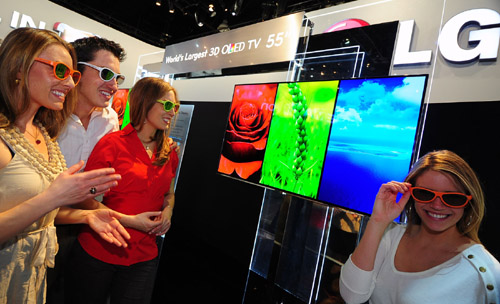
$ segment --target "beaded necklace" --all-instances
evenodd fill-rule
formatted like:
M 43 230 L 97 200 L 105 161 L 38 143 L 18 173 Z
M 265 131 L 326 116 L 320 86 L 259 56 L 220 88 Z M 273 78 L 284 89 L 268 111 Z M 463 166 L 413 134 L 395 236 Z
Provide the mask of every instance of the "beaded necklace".
M 0 128 L 0 135 L 15 151 L 17 153 L 27 160 L 38 173 L 44 176 L 51 182 L 55 179 L 55 177 L 66 169 L 66 163 L 57 143 L 51 139 L 46 130 L 38 121 L 34 121 L 40 129 L 47 145 L 48 155 L 48 160 L 46 160 L 42 154 L 29 142 L 16 126 L 5 128 Z

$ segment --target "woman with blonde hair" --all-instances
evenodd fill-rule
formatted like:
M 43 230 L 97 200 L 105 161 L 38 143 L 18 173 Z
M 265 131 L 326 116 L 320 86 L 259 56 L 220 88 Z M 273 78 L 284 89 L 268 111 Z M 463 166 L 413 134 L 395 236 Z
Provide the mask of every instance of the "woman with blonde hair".
M 76 60 L 73 48 L 54 32 L 29 28 L 20 28 L 10 32 L 0 46 L 0 253 L 0 303 L 45 303 L 46 267 L 53 267 L 57 246 L 54 219 L 59 209 L 66 209 L 73 215 L 74 223 L 88 223 L 105 240 L 119 246 L 126 246 L 127 233 L 118 221 L 120 215 L 112 211 L 97 211 L 73 210 L 67 206 L 106 192 L 121 178 L 111 168 L 75 174 L 82 166 L 83 162 L 66 169 L 66 164 L 55 139 L 73 108 L 75 102 L 73 88 L 78 84 L 81 74 L 75 70 Z
M 70 264 L 75 266 L 69 272 L 65 291 L 67 303 L 105 303 L 108 297 L 115 303 L 149 303 L 157 267 L 158 255 L 156 237 L 169 231 L 174 203 L 174 178 L 179 161 L 176 153 L 169 144 L 168 135 L 180 106 L 175 89 L 162 79 L 148 77 L 140 80 L 132 87 L 129 97 L 130 114 L 130 123 L 120 131 L 106 135 L 98 142 L 88 160 L 85 170 L 100 168 L 114 168 L 122 177 L 119 185 L 104 195 L 102 202 L 106 208 L 110 208 L 125 215 L 120 220 L 130 234 L 129 247 L 121 248 L 111 246 L 101 241 L 93 231 L 84 227 L 80 234 L 71 254 Z
M 484 196 L 479 180 L 470 166 L 461 157 L 450 151 L 443 150 L 428 153 L 416 162 L 404 182 L 392 182 L 382 185 L 376 197 L 373 210 L 359 245 L 342 268 L 340 288 L 342 296 L 347 303 L 426 303 L 499 303 L 500 264 L 481 244 L 478 235 L 478 230 L 484 214 Z M 397 225 L 392 222 L 404 211 L 407 218 L 408 225 Z

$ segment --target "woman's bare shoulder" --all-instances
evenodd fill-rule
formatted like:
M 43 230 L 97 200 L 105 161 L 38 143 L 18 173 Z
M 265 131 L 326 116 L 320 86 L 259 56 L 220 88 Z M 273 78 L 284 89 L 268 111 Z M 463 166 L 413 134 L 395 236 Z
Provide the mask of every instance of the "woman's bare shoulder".
M 11 151 L 4 141 L 0 137 L 0 169 L 1 169 L 8 165 L 12 158 L 12 154 Z

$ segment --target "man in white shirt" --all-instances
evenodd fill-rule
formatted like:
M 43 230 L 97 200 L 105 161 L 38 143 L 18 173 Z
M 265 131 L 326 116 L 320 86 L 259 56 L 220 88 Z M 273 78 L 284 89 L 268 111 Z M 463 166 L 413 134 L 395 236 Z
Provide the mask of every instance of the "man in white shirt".
M 96 143 L 106 134 L 119 129 L 118 117 L 115 111 L 109 106 L 112 98 L 118 89 L 118 85 L 124 81 L 125 77 L 120 74 L 120 63 L 125 59 L 125 52 L 119 44 L 103 38 L 89 37 L 76 40 L 72 43 L 76 50 L 78 61 L 78 70 L 82 72 L 81 81 L 77 87 L 78 95 L 78 101 L 74 111 L 57 140 L 64 156 L 68 167 L 82 160 L 86 162 Z
M 72 44 L 75 48 L 78 60 L 78 69 L 82 74 L 80 82 L 76 88 L 78 99 L 76 106 L 65 127 L 62 131 L 57 140 L 66 161 L 68 168 L 82 160 L 86 162 L 97 142 L 106 134 L 119 130 L 118 114 L 110 107 L 110 101 L 118 89 L 118 85 L 124 81 L 125 77 L 120 74 L 120 64 L 125 58 L 125 51 L 119 44 L 103 38 L 95 37 L 88 37 L 76 40 Z M 56 257 L 56 265 L 54 269 L 49 269 L 47 280 L 47 304 L 62 302 L 63 294 L 63 273 L 67 258 L 78 233 L 79 225 L 57 225 L 57 233 L 59 245 L 59 251 Z

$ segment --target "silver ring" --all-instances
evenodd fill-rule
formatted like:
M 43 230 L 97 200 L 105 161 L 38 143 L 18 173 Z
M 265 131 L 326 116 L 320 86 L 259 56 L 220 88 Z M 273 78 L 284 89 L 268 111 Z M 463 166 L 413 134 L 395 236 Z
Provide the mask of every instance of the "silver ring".
M 91 187 L 90 189 L 90 193 L 92 194 L 96 194 L 97 190 L 95 187 Z

